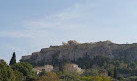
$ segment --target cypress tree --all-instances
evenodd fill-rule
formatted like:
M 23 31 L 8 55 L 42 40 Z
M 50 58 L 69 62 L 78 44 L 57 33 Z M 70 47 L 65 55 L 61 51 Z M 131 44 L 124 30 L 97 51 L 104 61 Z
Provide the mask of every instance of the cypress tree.
M 114 78 L 117 79 L 117 69 L 115 65 L 114 72 Z
M 13 65 L 16 64 L 16 55 L 14 51 L 11 59 L 9 65 Z

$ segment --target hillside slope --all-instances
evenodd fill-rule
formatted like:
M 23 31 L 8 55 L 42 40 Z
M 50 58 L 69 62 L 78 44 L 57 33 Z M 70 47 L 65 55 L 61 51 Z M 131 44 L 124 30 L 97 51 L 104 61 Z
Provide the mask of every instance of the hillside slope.
M 80 62 L 80 59 L 84 59 L 85 57 L 85 60 L 89 59 L 91 59 L 87 61 L 89 61 L 94 59 L 95 57 L 100 56 L 106 57 L 112 60 L 124 60 L 128 62 L 131 62 L 132 60 L 136 61 L 137 59 L 137 45 L 136 43 L 130 44 L 116 44 L 109 41 L 102 41 L 94 43 L 79 43 L 75 41 L 68 41 L 68 43 L 63 43 L 63 45 L 57 46 L 51 46 L 48 48 L 44 48 L 39 52 L 35 52 L 31 54 L 33 55 L 26 56 L 22 56 L 22 59 L 20 61 L 24 62 L 28 62 L 32 64 L 33 65 L 37 66 L 41 66 L 47 64 L 57 65 L 62 62 L 74 62 L 78 64 L 79 64 L 78 61 Z

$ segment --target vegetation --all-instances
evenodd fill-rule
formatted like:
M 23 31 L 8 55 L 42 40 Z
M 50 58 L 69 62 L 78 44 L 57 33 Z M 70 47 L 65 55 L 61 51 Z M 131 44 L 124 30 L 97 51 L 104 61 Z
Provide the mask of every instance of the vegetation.
M 15 81 L 22 81 L 23 79 L 23 74 L 20 72 L 16 70 L 14 72 L 15 77 Z
M 16 70 L 24 74 L 22 75 L 25 76 L 30 77 L 34 76 L 34 73 L 32 69 L 33 69 L 32 65 L 28 64 L 30 63 L 24 62 L 19 62 L 21 63 L 17 63 L 11 66 L 13 70 Z
M 71 73 L 67 71 L 64 70 L 63 72 L 59 71 L 60 72 L 45 72 L 45 70 L 41 70 L 43 71 L 38 75 L 35 75 L 34 77 L 34 72 L 32 70 L 32 66 L 28 63 L 20 62 L 13 65 L 10 65 L 10 66 L 6 64 L 7 63 L 3 61 L 5 60 L 1 60 L 0 63 L 0 81 L 110 81 L 110 77 L 107 77 L 106 75 L 106 77 L 102 75 L 101 76 L 93 75 L 95 76 L 91 75 L 87 75 L 89 76 L 82 75 L 76 72 L 75 73 Z M 85 72 L 84 74 L 86 74 Z
M 4 60 L 1 60 L 0 63 L 0 81 L 15 81 L 15 77 L 14 72 L 11 68 L 12 67 L 8 66 Z
M 82 80 L 85 81 L 111 81 L 110 77 L 98 76 L 90 76 L 88 77 L 82 77 Z
M 13 54 L 13 55 L 10 61 L 9 65 L 13 65 L 16 64 L 16 55 L 14 51 Z
M 92 52 L 86 52 L 83 57 L 79 58 L 76 59 L 77 55 L 74 55 L 74 58 L 70 59 L 65 59 L 68 57 L 64 55 L 60 61 L 58 58 L 60 51 L 55 50 L 57 51 L 55 53 L 51 55 L 50 59 L 47 61 L 46 62 L 43 58 L 42 61 L 37 62 L 38 54 L 33 54 L 36 56 L 31 57 L 31 59 L 26 62 L 21 61 L 21 62 L 16 63 L 16 56 L 15 52 L 14 52 L 9 64 L 8 66 L 4 60 L 2 60 L 0 62 L 0 81 L 112 81 L 110 80 L 116 81 L 114 80 L 121 81 L 137 81 L 137 62 L 136 55 L 135 55 L 137 52 L 135 51 L 136 45 L 131 46 L 127 45 L 124 45 L 119 47 L 119 45 L 115 45 L 110 42 L 99 42 L 95 44 L 90 44 L 95 47 L 91 49 L 87 48 L 91 46 L 87 44 L 84 44 L 80 45 L 77 43 L 69 42 L 68 44 L 64 44 L 70 46 L 72 45 L 73 52 L 78 49 L 80 49 L 82 50 L 86 48 L 87 49 L 91 51 Z M 35 67 L 37 65 L 44 65 L 47 64 L 52 65 L 57 68 L 59 69 L 56 71 L 50 72 L 46 72 L 45 69 L 41 70 L 42 71 L 38 74 L 35 74 L 33 71 L 33 67 Z M 63 66 L 67 64 L 76 64 L 81 68 L 83 72 L 77 72 L 77 69 L 68 71 L 65 68 L 69 69 L 69 65 L 66 67 Z M 112 46 L 113 49 L 114 50 L 109 50 L 111 49 L 107 47 L 110 47 Z M 92 56 L 92 58 L 90 53 L 94 53 L 96 54 Z M 96 50 L 97 52 L 93 51 Z M 112 52 L 112 51 L 113 51 L 113 55 Z M 34 63 L 35 61 L 35 65 Z
M 55 74 L 57 73 L 49 72 L 47 73 L 43 76 L 38 77 L 35 81 L 59 81 L 59 77 Z
M 32 69 L 33 69 L 32 65 L 28 64 L 30 63 L 22 62 L 16 63 L 16 57 L 15 52 L 14 52 L 10 62 L 8 66 L 4 60 L 0 60 L 0 81 L 33 81 L 32 78 L 33 80 L 34 73 Z

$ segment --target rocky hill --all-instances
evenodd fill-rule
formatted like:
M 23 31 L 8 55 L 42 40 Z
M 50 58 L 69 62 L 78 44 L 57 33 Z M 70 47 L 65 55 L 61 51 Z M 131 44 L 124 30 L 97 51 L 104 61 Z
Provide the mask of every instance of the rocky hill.
M 61 43 L 64 45 L 56 46 L 51 46 L 48 48 L 44 48 L 40 50 L 42 51 L 32 53 L 32 55 L 26 56 L 22 56 L 22 59 L 20 61 L 24 62 L 28 62 L 36 66 L 38 66 L 48 64 L 57 65 L 61 62 L 73 62 L 77 63 L 80 59 L 84 59 L 83 58 L 92 60 L 96 57 L 98 56 L 102 56 L 113 60 L 125 60 L 129 62 L 133 60 L 137 60 L 137 43 L 129 44 L 116 44 L 109 41 L 103 41 L 92 43 L 80 43 L 71 40 L 66 43 Z

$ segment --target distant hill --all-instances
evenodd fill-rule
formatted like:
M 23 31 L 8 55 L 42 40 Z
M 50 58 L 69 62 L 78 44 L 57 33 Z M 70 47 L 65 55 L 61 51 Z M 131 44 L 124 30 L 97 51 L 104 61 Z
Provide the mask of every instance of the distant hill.
M 110 41 L 103 41 L 92 43 L 79 43 L 75 41 L 71 40 L 66 43 L 62 43 L 62 45 L 58 46 L 51 46 L 48 48 L 44 48 L 40 50 L 42 51 L 32 53 L 32 55 L 26 56 L 22 56 L 21 62 L 28 62 L 35 66 L 40 66 L 48 64 L 53 64 L 51 65 L 57 66 L 61 63 L 70 62 L 78 64 L 79 66 L 83 66 L 83 63 L 85 63 L 85 66 L 92 66 L 95 62 L 96 64 L 95 60 L 98 59 L 102 58 L 106 60 L 106 61 L 111 59 L 112 60 L 116 60 L 128 62 L 136 61 L 137 59 L 137 43 L 129 44 L 119 44 L 113 43 Z M 88 64 L 90 65 L 87 65 Z

